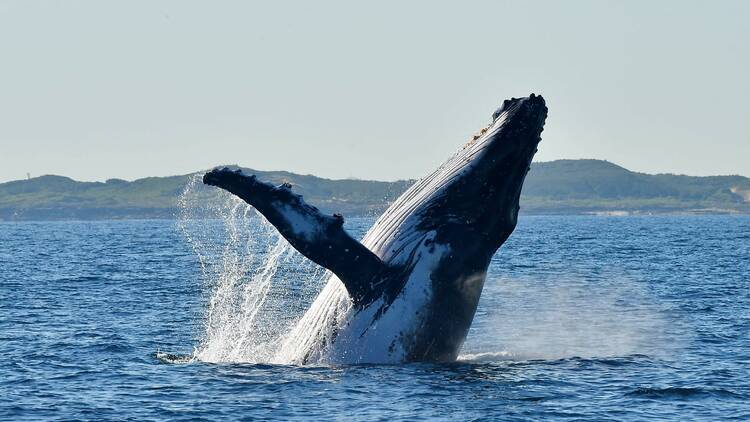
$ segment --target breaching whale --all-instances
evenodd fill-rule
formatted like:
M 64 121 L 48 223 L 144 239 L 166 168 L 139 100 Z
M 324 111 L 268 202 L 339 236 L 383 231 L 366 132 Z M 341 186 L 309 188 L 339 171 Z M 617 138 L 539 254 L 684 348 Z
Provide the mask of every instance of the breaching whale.
M 253 206 L 303 255 L 333 273 L 309 309 L 284 339 L 275 360 L 279 363 L 395 363 L 417 361 L 445 362 L 455 360 L 470 328 L 478 303 L 491 257 L 516 227 L 522 185 L 537 147 L 547 114 L 543 97 L 532 94 L 528 97 L 509 99 L 492 115 L 492 122 L 430 175 L 418 181 L 401 195 L 376 222 L 359 243 L 344 230 L 342 215 L 325 215 L 292 192 L 289 184 L 274 186 L 260 181 L 254 176 L 225 168 L 212 170 L 204 175 L 203 182 L 227 190 Z

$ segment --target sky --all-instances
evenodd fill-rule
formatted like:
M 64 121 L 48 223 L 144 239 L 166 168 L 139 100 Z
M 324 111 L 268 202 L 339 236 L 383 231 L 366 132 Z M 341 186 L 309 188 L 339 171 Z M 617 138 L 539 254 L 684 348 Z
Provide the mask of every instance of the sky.
M 328 177 L 390 180 L 421 177 L 435 168 L 489 121 L 492 113 L 506 98 L 543 94 L 550 111 L 536 161 L 575 158 L 605 159 L 637 172 L 699 175 L 750 174 L 750 1 L 580 1 L 394 2 L 70 1 L 0 1 L 0 182 L 54 173 L 80 180 L 128 179 L 189 173 L 223 164 L 236 164 L 262 170 L 285 170 Z

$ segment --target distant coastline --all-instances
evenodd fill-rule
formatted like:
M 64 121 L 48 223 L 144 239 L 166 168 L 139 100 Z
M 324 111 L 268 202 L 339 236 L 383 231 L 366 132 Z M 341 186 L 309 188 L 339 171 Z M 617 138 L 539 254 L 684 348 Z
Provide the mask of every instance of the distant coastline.
M 628 215 L 671 214 L 750 214 L 750 178 L 739 176 L 708 176 L 702 177 L 666 174 L 655 175 L 633 172 L 607 161 L 583 159 L 533 163 L 522 192 L 521 215 Z M 147 178 L 130 181 L 111 179 L 104 182 L 79 182 L 66 177 L 49 175 L 29 179 L 0 183 L 0 221 L 133 219 L 176 218 L 178 211 L 178 199 L 192 175 Z M 289 182 L 308 202 L 329 213 L 339 212 L 347 216 L 377 216 L 411 184 L 413 180 L 390 182 L 348 179 L 334 180 L 282 171 L 243 170 L 273 183 Z

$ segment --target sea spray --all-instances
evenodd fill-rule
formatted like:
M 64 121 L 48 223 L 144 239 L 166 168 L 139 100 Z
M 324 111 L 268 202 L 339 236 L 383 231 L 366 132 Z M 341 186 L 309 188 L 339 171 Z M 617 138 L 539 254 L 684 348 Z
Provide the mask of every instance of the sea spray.
M 575 357 L 588 358 L 602 358 L 635 355 L 663 356 L 670 354 L 679 347 L 680 339 L 685 337 L 663 304 L 659 304 L 645 284 L 614 273 L 605 280 L 561 275 L 553 278 L 512 278 L 501 277 L 486 280 L 484 299 L 478 312 L 484 314 L 476 319 L 460 359 L 471 361 L 523 360 L 536 359 L 552 360 Z M 485 336 L 471 335 L 481 331 Z
M 195 352 L 195 359 L 213 362 L 269 362 L 278 352 L 284 336 L 301 316 L 322 286 L 321 281 L 327 272 L 305 259 L 254 209 L 236 197 L 223 191 L 205 188 L 199 175 L 194 175 L 189 181 L 179 199 L 180 212 L 178 226 L 198 257 L 207 294 L 202 338 Z

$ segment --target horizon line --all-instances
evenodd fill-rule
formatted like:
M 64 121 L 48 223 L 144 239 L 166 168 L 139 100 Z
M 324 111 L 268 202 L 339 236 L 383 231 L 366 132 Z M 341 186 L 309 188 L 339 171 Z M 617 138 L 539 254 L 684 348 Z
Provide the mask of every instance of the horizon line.
M 310 173 L 306 173 L 296 172 L 292 170 L 267 170 L 256 168 L 247 167 L 237 164 L 222 164 L 188 173 L 150 176 L 146 176 L 128 180 L 115 177 L 95 180 L 82 180 L 71 178 L 73 177 L 58 174 L 48 173 L 33 177 L 27 172 L 27 178 L 4 180 L 0 180 L 0 185 L 15 182 L 19 182 L 46 177 L 61 177 L 69 179 L 75 182 L 88 183 L 105 183 L 111 180 L 117 180 L 130 183 L 141 180 L 151 178 L 163 178 L 188 176 L 216 168 L 225 167 L 237 167 L 264 173 L 283 172 L 304 176 L 310 176 L 333 181 L 342 180 L 350 180 L 376 182 L 394 183 L 398 182 L 419 180 L 420 178 L 401 179 L 381 180 L 377 179 L 361 178 L 354 176 L 350 176 L 342 178 L 325 177 Z M 750 178 L 742 174 L 719 174 L 698 176 L 682 173 L 672 173 L 668 172 L 650 173 L 635 171 L 607 159 L 587 158 L 562 158 L 546 161 L 535 161 L 531 164 L 544 164 L 562 161 L 592 161 L 605 162 L 621 168 L 633 173 L 651 175 L 668 175 L 692 177 L 739 177 Z

